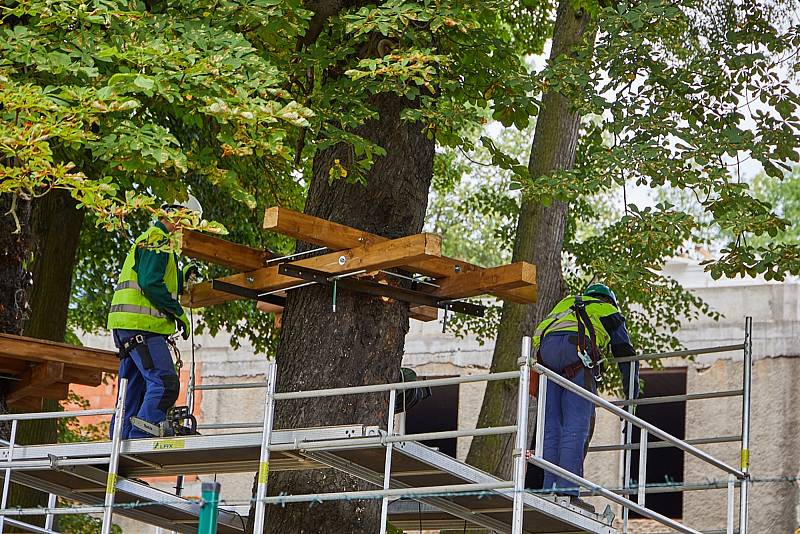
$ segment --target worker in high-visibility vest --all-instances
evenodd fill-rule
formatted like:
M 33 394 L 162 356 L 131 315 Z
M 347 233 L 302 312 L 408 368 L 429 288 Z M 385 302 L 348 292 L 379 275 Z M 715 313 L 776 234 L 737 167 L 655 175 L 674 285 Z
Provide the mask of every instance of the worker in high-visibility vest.
M 167 412 L 174 405 L 179 393 L 179 380 L 168 345 L 168 337 L 180 329 L 183 339 L 189 339 L 191 328 L 190 321 L 178 299 L 183 290 L 184 280 L 195 272 L 179 272 L 176 254 L 158 249 L 168 243 L 169 236 L 176 228 L 166 217 L 157 222 L 135 240 L 125 260 L 114 293 L 107 323 L 108 330 L 112 330 L 115 345 L 119 350 L 120 363 L 118 377 L 127 380 L 122 439 L 152 437 L 131 424 L 130 418 L 135 417 L 155 425 L 165 421 Z M 166 210 L 188 209 L 202 214 L 202 209 L 197 199 L 190 195 L 187 201 L 164 206 Z
M 593 284 L 587 288 L 582 296 L 570 296 L 559 302 L 545 319 L 538 325 L 532 342 L 537 349 L 537 362 L 592 392 L 596 392 L 596 386 L 602 379 L 602 358 L 600 351 L 610 346 L 612 355 L 616 358 L 635 355 L 626 327 L 625 320 L 618 308 L 616 296 L 610 288 L 602 284 Z M 590 423 L 594 413 L 594 404 L 551 381 L 547 382 L 543 455 L 545 460 L 582 477 L 585 446 L 589 437 Z M 552 489 L 555 493 L 570 496 L 571 503 L 587 510 L 595 511 L 590 504 L 580 499 L 577 485 L 545 470 L 543 489 Z M 635 373 L 633 398 L 638 397 L 638 362 L 633 366 L 628 362 L 619 364 L 626 395 L 631 372 Z

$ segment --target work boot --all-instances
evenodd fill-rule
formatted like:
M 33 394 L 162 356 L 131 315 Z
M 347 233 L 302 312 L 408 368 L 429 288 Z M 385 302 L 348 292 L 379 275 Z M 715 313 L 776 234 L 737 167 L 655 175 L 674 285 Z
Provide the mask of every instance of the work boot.
M 596 511 L 594 506 L 577 496 L 570 496 L 570 505 L 577 507 L 594 514 Z

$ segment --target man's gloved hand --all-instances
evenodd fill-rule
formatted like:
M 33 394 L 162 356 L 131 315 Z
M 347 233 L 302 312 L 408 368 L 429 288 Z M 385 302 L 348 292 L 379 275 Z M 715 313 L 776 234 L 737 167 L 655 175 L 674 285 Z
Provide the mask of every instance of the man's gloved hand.
M 176 318 L 176 324 L 181 334 L 182 339 L 188 340 L 191 334 L 191 326 L 190 321 L 188 316 L 185 312 L 180 316 Z
M 192 262 L 184 266 L 183 271 L 184 280 L 186 284 L 192 284 L 197 283 L 200 279 L 200 269 L 197 263 Z

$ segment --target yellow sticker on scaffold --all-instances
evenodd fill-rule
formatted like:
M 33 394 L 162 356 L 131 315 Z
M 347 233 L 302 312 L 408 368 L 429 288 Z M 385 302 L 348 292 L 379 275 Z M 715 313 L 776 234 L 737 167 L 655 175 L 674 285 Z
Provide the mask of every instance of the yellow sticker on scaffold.
M 749 469 L 749 449 L 742 449 L 741 452 L 741 468 L 744 472 L 745 471 Z
M 269 469 L 269 461 L 265 462 L 262 462 L 259 464 L 258 481 L 259 484 L 266 484 L 268 479 Z
M 154 442 L 153 446 L 153 450 L 162 450 L 177 449 L 181 449 L 185 448 L 185 439 L 168 439 L 166 440 L 158 440 Z
M 107 480 L 106 494 L 111 494 L 115 493 L 115 491 L 117 480 L 117 474 L 113 473 L 109 473 Z

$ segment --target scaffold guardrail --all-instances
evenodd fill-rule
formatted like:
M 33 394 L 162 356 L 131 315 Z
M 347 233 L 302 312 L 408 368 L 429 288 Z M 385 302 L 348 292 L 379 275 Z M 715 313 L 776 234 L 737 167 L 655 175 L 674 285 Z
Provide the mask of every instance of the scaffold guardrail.
M 738 469 L 695 447 L 691 440 L 682 440 L 635 416 L 630 409 L 636 402 L 626 402 L 625 409 L 579 386 L 539 364 L 531 365 L 531 338 L 523 338 L 519 368 L 513 371 L 417 381 L 276 393 L 277 364 L 274 360 L 268 363 L 266 381 L 241 384 L 217 384 L 195 385 L 193 389 L 206 391 L 261 387 L 265 389 L 264 416 L 260 423 L 252 422 L 208 424 L 206 429 L 261 428 L 256 494 L 254 500 L 253 534 L 263 533 L 267 505 L 334 500 L 381 499 L 380 534 L 386 534 L 389 500 L 405 497 L 420 500 L 427 496 L 437 497 L 460 494 L 496 494 L 512 499 L 510 534 L 523 534 L 525 495 L 542 494 L 525 489 L 525 473 L 528 462 L 559 476 L 596 495 L 686 534 L 699 534 L 696 530 L 647 508 L 646 503 L 647 485 L 640 482 L 633 486 L 626 479 L 621 488 L 607 488 L 575 475 L 544 459 L 542 453 L 547 385 L 549 380 L 619 417 L 628 428 L 628 442 L 619 444 L 623 454 L 627 455 L 626 478 L 630 476 L 630 452 L 638 446 L 630 442 L 632 426 L 642 429 L 639 478 L 646 476 L 648 450 L 656 447 L 674 446 L 727 473 L 728 516 L 727 533 L 734 533 L 734 489 L 738 484 L 741 494 L 739 533 L 746 534 L 748 469 L 746 452 L 749 440 L 750 367 L 752 363 L 752 322 L 748 317 L 744 344 L 740 345 L 666 353 L 660 357 L 674 357 L 719 352 L 723 350 L 744 350 L 745 370 L 741 394 L 743 399 L 742 464 Z M 400 435 L 394 427 L 397 392 L 420 387 L 432 387 L 499 380 L 518 380 L 516 424 L 498 427 L 453 430 Z M 458 484 L 414 487 L 391 487 L 392 449 L 423 440 L 503 434 L 515 434 L 512 480 L 496 479 Z M 382 476 L 376 490 L 295 495 L 268 496 L 270 452 L 289 451 L 328 452 L 366 446 L 385 447 L 385 452 Z M 388 416 L 383 430 L 377 435 L 353 437 L 298 443 L 275 443 L 272 438 L 276 402 L 299 399 L 321 399 L 332 396 L 364 394 L 387 393 Z M 41 460 L 13 460 L 17 423 L 24 420 L 101 415 L 113 415 L 118 422 L 123 418 L 125 384 L 122 380 L 115 409 L 74 411 L 39 414 L 10 414 L 0 416 L 0 421 L 10 421 L 12 426 L 6 462 L 0 463 L 0 470 L 5 470 L 0 518 L 0 534 L 5 522 L 19 526 L 20 521 L 6 517 L 40 514 L 48 516 L 48 528 L 42 529 L 28 524 L 34 532 L 52 532 L 52 517 L 57 514 L 93 511 L 103 514 L 102 534 L 109 534 L 115 505 L 114 496 L 121 449 L 121 425 L 114 425 L 110 455 L 90 458 L 59 458 L 51 461 L 66 465 L 109 464 L 103 506 L 26 509 L 8 510 L 8 488 L 14 469 L 51 469 L 56 466 Z M 539 373 L 539 392 L 536 428 L 536 447 L 532 452 L 527 449 L 530 369 Z M 738 435 L 694 441 L 705 443 L 739 440 Z M 660 355 L 644 355 L 629 360 L 654 359 Z M 658 444 L 648 443 L 648 435 L 663 440 Z M 615 450 L 599 445 L 594 450 Z M 579 512 L 566 510 L 564 517 L 571 513 L 580 516 Z M 625 497 L 636 494 L 636 502 Z M 466 464 L 452 460 L 467 468 Z

